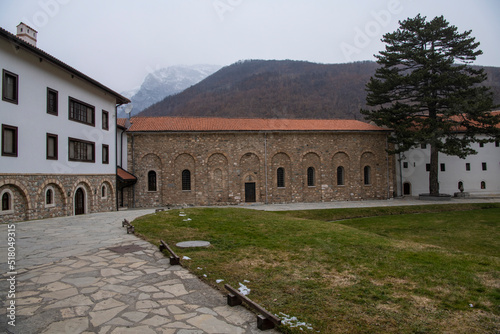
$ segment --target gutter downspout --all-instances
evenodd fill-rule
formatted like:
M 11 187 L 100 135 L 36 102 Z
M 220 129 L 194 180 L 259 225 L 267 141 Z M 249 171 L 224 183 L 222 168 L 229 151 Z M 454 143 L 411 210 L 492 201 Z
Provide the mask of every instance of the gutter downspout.
M 268 175 L 267 156 L 267 132 L 265 132 L 264 134 L 265 136 L 264 135 L 265 142 L 264 140 L 265 148 L 265 204 L 268 204 Z
M 136 175 L 135 174 L 135 162 L 134 145 L 134 138 L 135 136 L 133 132 L 132 134 L 132 139 L 131 143 L 132 153 L 132 174 Z M 132 207 L 135 208 L 135 184 L 133 185 L 132 200 Z
M 387 199 L 391 198 L 390 189 L 390 165 L 389 161 L 388 144 L 388 139 L 386 135 L 386 152 L 387 170 Z
M 118 171 L 117 160 L 118 150 L 116 149 L 117 145 L 117 138 L 116 134 L 117 130 L 117 113 L 118 113 L 117 109 L 119 105 L 115 105 L 115 152 L 115 197 L 116 211 L 119 211 L 118 191 L 118 184 L 117 179 Z M 109 123 L 109 118 L 108 121 Z

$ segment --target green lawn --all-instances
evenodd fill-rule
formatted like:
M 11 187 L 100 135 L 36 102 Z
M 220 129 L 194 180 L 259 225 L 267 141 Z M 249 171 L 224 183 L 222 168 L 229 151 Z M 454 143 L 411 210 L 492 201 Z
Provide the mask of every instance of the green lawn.
M 500 206 L 490 204 L 459 208 L 466 211 L 457 212 L 457 208 L 444 205 L 397 208 L 387 208 L 293 211 L 283 213 L 263 212 L 238 208 L 221 208 L 185 209 L 186 217 L 179 217 L 179 209 L 141 217 L 133 222 L 137 232 L 156 245 L 162 238 L 181 256 L 188 256 L 192 260 L 183 260 L 182 264 L 208 283 L 222 290 L 225 283 L 238 287 L 241 282 L 251 289 L 249 297 L 277 315 L 286 314 L 310 325 L 312 329 L 284 326 L 280 329 L 285 333 L 458 333 L 497 333 L 500 329 Z M 178 241 L 207 240 L 213 245 L 209 248 L 179 249 L 174 246 Z M 192 221 L 182 221 L 189 216 Z M 348 217 L 368 217 L 352 219 Z

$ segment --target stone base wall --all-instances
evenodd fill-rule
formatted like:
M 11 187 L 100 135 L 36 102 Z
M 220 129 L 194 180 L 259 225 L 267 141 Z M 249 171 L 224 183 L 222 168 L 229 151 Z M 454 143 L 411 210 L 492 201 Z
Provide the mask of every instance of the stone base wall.
M 75 195 L 78 189 L 83 189 L 83 213 L 103 212 L 116 210 L 116 197 L 115 193 L 116 181 L 116 175 L 91 175 L 23 174 L 19 175 L 9 174 L 0 174 L 0 199 L 11 201 L 7 204 L 3 202 L 0 208 L 0 223 L 75 215 Z
M 325 132 L 227 133 L 128 133 L 128 169 L 139 178 L 134 187 L 133 201 L 134 207 L 150 207 L 172 205 L 225 205 L 251 202 L 268 203 L 323 202 L 345 200 L 386 199 L 394 196 L 394 160 L 386 152 L 386 133 L 374 132 Z M 156 186 L 151 191 L 148 176 L 151 171 L 156 175 Z M 280 167 L 284 170 L 282 183 L 278 188 L 277 172 Z M 337 167 L 343 168 L 342 182 L 338 182 Z M 187 185 L 183 175 L 186 170 L 190 176 Z M 369 180 L 365 180 L 365 167 L 368 167 Z M 308 169 L 313 176 L 308 182 Z

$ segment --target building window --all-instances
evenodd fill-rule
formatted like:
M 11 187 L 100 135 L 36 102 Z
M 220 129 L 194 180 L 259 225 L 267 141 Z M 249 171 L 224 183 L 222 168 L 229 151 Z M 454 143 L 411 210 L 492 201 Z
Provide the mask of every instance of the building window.
M 102 129 L 105 130 L 109 130 L 109 114 L 108 112 L 103 110 L 102 113 Z
M 188 169 L 182 171 L 182 190 L 187 191 L 191 190 L 191 173 Z
M 482 143 L 479 143 L 479 147 L 482 148 L 484 147 L 484 143 L 480 142 Z
M 107 187 L 104 183 L 101 188 L 101 197 L 102 199 L 106 199 L 107 197 Z
M 285 173 L 284 168 L 281 167 L 277 169 L 277 187 L 280 188 L 284 188 L 285 186 Z
M 18 104 L 18 75 L 8 71 L 4 70 L 3 69 L 2 86 L 2 99 L 7 102 Z
M 309 167 L 307 170 L 307 185 L 310 187 L 314 187 L 315 185 L 315 169 L 313 167 Z
M 425 144 L 421 144 L 421 149 L 426 149 L 427 147 L 427 145 Z
M 470 171 L 471 170 L 471 166 L 470 163 L 466 163 L 466 164 L 465 168 L 466 166 L 466 171 Z
M 46 207 L 50 206 L 54 206 L 54 192 L 52 188 L 48 188 L 46 191 L 45 196 L 45 205 Z
M 464 186 L 462 181 L 459 181 L 458 184 L 458 190 L 462 192 L 464 191 Z
M 18 128 L 13 126 L 6 125 L 2 125 L 2 156 L 17 157 L 18 155 Z
M 481 181 L 481 189 L 486 189 L 486 185 L 485 181 Z
M 1 193 L 1 213 L 5 214 L 9 213 L 13 213 L 13 195 L 11 191 L 7 189 Z
M 495 141 L 495 147 L 499 147 L 500 145 L 500 141 L 496 140 L 498 141 Z
M 366 185 L 370 185 L 371 183 L 371 167 L 369 166 L 365 166 L 364 169 L 364 184 Z
M 70 97 L 69 100 L 69 119 L 75 121 L 83 123 L 89 125 L 95 126 L 95 108 L 92 106 L 84 103 L 80 101 L 74 99 Z
M 443 172 L 445 172 L 445 165 L 446 164 L 442 163 L 440 165 L 440 170 Z
M 58 135 L 54 134 L 47 133 L 46 142 L 46 159 L 51 160 L 57 160 L 58 158 Z
M 156 172 L 154 171 L 149 171 L 148 174 L 148 191 L 157 191 L 157 181 Z
M 91 162 L 95 162 L 95 143 L 72 138 L 69 138 L 69 160 L 72 161 Z
M 403 162 L 403 168 L 407 169 L 408 167 L 408 162 Z
M 485 171 L 487 170 L 487 163 L 486 162 L 482 162 L 482 170 Z
M 102 163 L 105 164 L 109 164 L 109 146 L 104 144 L 102 146 Z
M 58 92 L 55 90 L 48 88 L 47 89 L 47 113 L 50 114 L 58 116 Z
M 430 168 L 431 170 L 430 165 L 431 164 L 426 164 L 426 171 L 429 172 L 430 172 Z
M 337 168 L 337 185 L 344 185 L 345 183 L 345 176 L 344 167 L 340 166 L 338 167 Z

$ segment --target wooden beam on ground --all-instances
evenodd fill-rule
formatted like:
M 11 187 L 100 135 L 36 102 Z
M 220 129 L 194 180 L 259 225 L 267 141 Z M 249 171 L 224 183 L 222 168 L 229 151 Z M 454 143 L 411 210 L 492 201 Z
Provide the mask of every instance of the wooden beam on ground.
M 170 247 L 162 240 L 160 240 L 160 243 L 159 250 L 162 251 L 166 249 L 171 254 L 170 259 L 170 264 L 173 265 L 180 265 L 180 259 Z
M 271 329 L 277 326 L 281 325 L 281 320 L 277 317 L 258 304 L 254 302 L 250 299 L 229 285 L 225 283 L 225 288 L 231 293 L 228 296 L 228 305 L 233 306 L 240 305 L 243 301 L 249 306 L 260 313 L 257 317 L 257 326 L 260 330 L 264 330 Z

